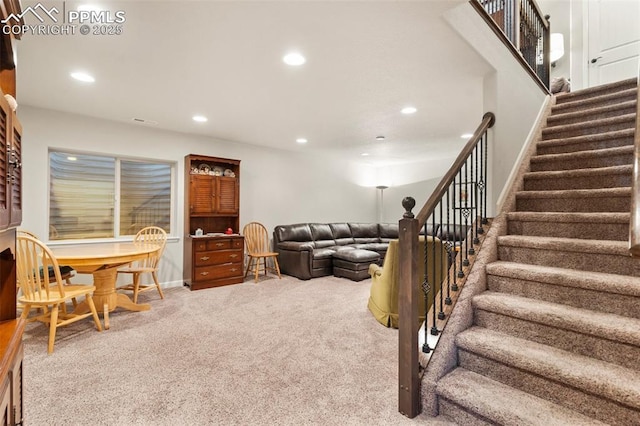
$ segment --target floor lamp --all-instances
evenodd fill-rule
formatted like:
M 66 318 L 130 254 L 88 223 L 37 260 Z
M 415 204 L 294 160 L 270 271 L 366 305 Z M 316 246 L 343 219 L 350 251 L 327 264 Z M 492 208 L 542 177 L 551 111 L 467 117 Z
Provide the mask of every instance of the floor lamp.
M 375 187 L 379 190 L 378 209 L 378 223 L 382 223 L 383 221 L 383 191 L 389 187 L 384 185 L 379 185 Z

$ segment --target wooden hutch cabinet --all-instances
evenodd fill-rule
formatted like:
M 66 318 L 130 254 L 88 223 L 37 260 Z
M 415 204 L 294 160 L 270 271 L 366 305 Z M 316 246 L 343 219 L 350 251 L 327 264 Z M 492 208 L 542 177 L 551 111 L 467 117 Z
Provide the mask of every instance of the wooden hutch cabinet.
M 0 425 L 14 425 L 23 424 L 23 347 L 22 338 L 26 321 L 17 317 L 16 298 L 16 227 L 20 225 L 22 220 L 22 170 L 21 166 L 22 138 L 22 128 L 13 109 L 5 97 L 5 93 L 16 99 L 15 41 L 20 35 L 6 34 L 0 35 L 0 418 Z M 20 2 L 13 0 L 3 0 L 0 4 L 0 19 L 5 19 L 11 14 L 21 16 Z
M 240 160 L 236 160 L 190 154 L 185 157 L 185 186 L 184 269 L 184 283 L 194 290 L 239 283 L 243 282 L 244 252 L 244 239 L 239 233 Z M 202 230 L 202 236 L 196 235 L 198 230 Z

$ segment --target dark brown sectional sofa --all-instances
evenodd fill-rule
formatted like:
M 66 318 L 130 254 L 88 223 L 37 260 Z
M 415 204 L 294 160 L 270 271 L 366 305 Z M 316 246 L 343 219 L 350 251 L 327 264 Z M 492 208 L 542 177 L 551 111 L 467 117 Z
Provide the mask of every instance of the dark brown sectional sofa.
M 273 239 L 274 249 L 279 255 L 278 259 L 281 272 L 305 280 L 334 274 L 334 262 L 338 262 L 336 275 L 358 280 L 363 278 L 362 273 L 346 271 L 342 269 L 341 260 L 334 260 L 334 254 L 341 253 L 346 250 L 361 250 L 377 253 L 379 257 L 372 256 L 367 257 L 365 252 L 356 252 L 364 255 L 365 260 L 375 258 L 375 263 L 382 264 L 390 241 L 398 238 L 398 223 L 348 223 L 302 223 L 276 226 L 273 233 Z M 447 226 L 428 224 L 426 233 L 450 241 L 462 239 L 461 235 L 466 235 L 466 227 L 456 226 L 448 226 L 450 235 L 446 235 Z M 441 233 L 440 229 L 445 230 L 445 234 Z M 460 233 L 464 228 L 464 234 Z

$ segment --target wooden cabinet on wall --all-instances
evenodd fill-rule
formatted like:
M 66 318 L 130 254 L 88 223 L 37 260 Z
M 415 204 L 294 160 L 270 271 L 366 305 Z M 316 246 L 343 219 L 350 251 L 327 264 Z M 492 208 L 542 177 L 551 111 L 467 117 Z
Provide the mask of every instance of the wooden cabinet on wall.
M 15 41 L 21 36 L 3 33 L 0 37 L 0 407 L 1 425 L 23 425 L 23 347 L 22 338 L 26 321 L 17 318 L 16 297 L 16 227 L 20 225 L 22 220 L 22 171 L 21 164 L 22 142 L 22 127 L 4 94 L 10 95 L 16 100 Z M 20 2 L 16 0 L 3 0 L 0 4 L 0 19 L 7 19 L 9 15 L 22 16 Z
M 0 389 L 0 416 L 2 417 L 0 425 L 17 425 L 23 423 L 23 349 L 22 336 L 24 328 L 24 321 L 19 319 L 0 322 L 0 345 L 1 357 L 0 362 L 1 368 L 0 375 L 2 382 Z
M 184 271 L 184 283 L 194 290 L 239 283 L 243 281 L 244 249 L 244 239 L 239 233 L 240 160 L 236 160 L 197 155 L 185 156 L 185 184 Z M 197 229 L 202 230 L 203 236 L 195 236 Z M 233 231 L 231 235 L 224 233 L 229 229 Z
M 22 218 L 22 195 L 21 191 L 22 175 L 21 161 L 22 143 L 22 128 L 15 114 L 10 107 L 3 94 L 0 91 L 0 229 L 20 225 Z
M 23 349 L 22 337 L 26 321 L 16 317 L 16 267 L 15 260 L 16 248 L 15 244 L 16 228 L 0 229 L 0 385 L 0 415 L 2 419 L 1 425 L 7 424 L 11 425 L 22 424 L 23 406 L 23 379 L 22 375 Z

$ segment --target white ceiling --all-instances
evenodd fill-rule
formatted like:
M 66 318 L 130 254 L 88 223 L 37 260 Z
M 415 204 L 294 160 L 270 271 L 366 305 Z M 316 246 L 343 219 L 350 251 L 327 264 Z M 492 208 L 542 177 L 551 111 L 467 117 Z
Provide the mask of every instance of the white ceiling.
M 332 153 L 356 161 L 389 164 L 455 154 L 464 142 L 459 135 L 473 131 L 482 117 L 482 78 L 491 67 L 464 43 L 440 16 L 444 11 L 466 0 L 428 0 L 422 1 L 162 1 L 42 2 L 48 6 L 57 4 L 73 11 L 79 4 L 94 3 L 113 12 L 123 10 L 126 18 L 120 35 L 69 35 L 25 35 L 18 43 L 18 81 L 17 96 L 19 104 L 59 110 L 128 123 L 135 117 L 158 122 L 154 127 L 288 150 Z M 282 56 L 295 49 L 307 57 L 307 64 L 294 68 L 282 63 Z M 74 70 L 84 70 L 96 76 L 93 84 L 80 84 L 68 75 Z M 413 104 L 419 112 L 408 116 L 400 114 L 401 107 Z M 196 123 L 190 118 L 197 113 L 208 117 L 208 123 Z M 298 137 L 308 138 L 307 145 L 295 144 Z M 375 142 L 377 135 L 386 135 L 386 142 Z M 38 23 L 33 16 L 25 15 L 27 23 Z M 23 10 L 37 1 L 22 1 Z

